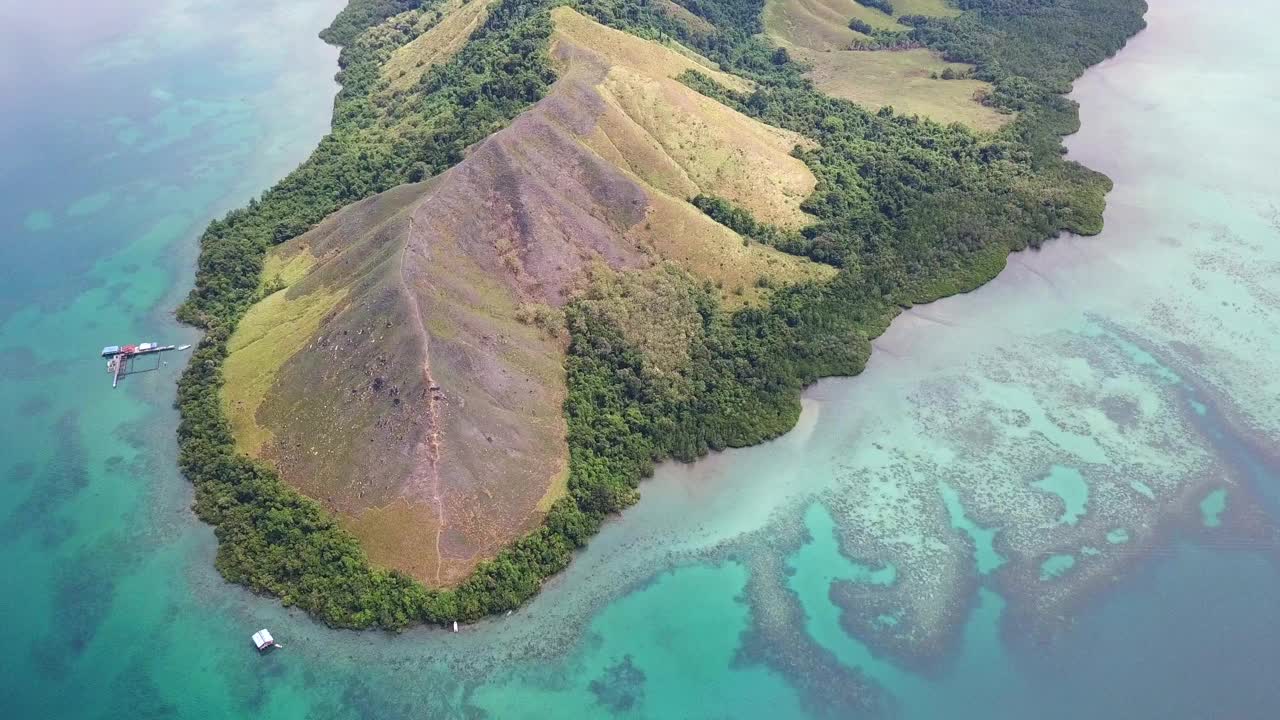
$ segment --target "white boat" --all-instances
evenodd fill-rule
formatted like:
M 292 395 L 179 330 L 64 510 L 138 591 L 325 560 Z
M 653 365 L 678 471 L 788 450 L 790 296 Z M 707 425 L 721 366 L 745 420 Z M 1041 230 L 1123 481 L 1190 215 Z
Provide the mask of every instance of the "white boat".
M 192 346 L 189 344 L 184 344 L 186 345 L 182 345 L 177 348 L 180 351 L 184 351 L 190 349 Z

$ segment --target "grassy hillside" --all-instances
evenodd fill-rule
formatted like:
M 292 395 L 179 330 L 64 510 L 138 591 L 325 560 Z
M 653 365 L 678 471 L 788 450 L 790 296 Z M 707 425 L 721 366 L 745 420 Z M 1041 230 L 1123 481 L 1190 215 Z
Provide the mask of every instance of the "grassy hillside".
M 406 47 L 466 9 L 446 1 L 354 0 L 326 36 L 344 44 L 333 132 L 306 163 L 261 198 L 211 225 L 203 238 L 196 286 L 179 316 L 208 331 L 179 386 L 181 467 L 196 487 L 198 513 L 218 528 L 218 567 L 228 579 L 283 597 L 335 625 L 362 627 L 474 619 L 524 603 L 613 514 L 636 500 L 640 482 L 662 458 L 692 459 L 712 449 L 755 443 L 788 430 L 798 416 L 798 390 L 821 375 L 858 373 L 876 336 L 900 306 L 976 287 L 997 272 L 1007 252 L 1043 242 L 1060 231 L 1097 232 L 1107 179 L 1060 157 L 1060 137 L 1077 122 L 1073 106 L 1057 94 L 1084 66 L 1114 51 L 1142 25 L 1140 0 L 958 0 L 966 12 L 954 18 L 902 18 L 909 40 L 967 64 L 992 88 L 987 104 L 1017 116 L 993 136 L 861 106 L 814 90 L 798 63 L 763 37 L 764 3 L 704 0 L 675 9 L 670 2 L 579 1 L 576 13 L 548 0 L 494 0 L 461 48 L 454 33 L 440 34 L 449 50 L 424 61 L 420 81 L 398 90 L 384 68 Z
M 802 137 L 755 121 L 675 81 L 674 76 L 694 68 L 742 91 L 751 86 L 694 54 L 618 32 L 564 7 L 555 9 L 549 50 L 560 76 L 544 98 L 507 127 L 475 146 L 461 163 L 423 184 L 406 185 L 351 206 L 267 255 L 264 290 L 273 290 L 249 310 L 228 343 L 223 402 L 240 448 L 277 466 L 285 481 L 321 503 L 361 540 L 373 563 L 402 571 L 432 586 L 451 586 L 537 524 L 566 487 L 569 451 L 562 408 L 566 398 L 563 335 L 554 329 L 559 308 L 597 282 L 615 283 L 609 270 L 639 272 L 665 261 L 719 288 L 719 300 L 730 308 L 764 301 L 769 288 L 834 275 L 831 268 L 748 241 L 704 215 L 686 200 L 705 191 L 723 195 L 793 228 L 812 220 L 798 208 L 817 183 L 806 165 L 789 154 Z M 443 7 L 452 13 L 391 55 L 388 65 L 440 31 L 473 4 Z M 661 325 L 672 305 L 660 304 L 645 311 Z M 551 325 L 528 322 L 540 309 Z

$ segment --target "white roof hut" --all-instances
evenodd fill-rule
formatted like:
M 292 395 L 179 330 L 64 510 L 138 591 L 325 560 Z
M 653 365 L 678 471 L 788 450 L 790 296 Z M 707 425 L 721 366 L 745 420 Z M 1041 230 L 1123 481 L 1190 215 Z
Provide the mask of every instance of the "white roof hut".
M 273 648 L 278 648 L 283 647 L 276 643 L 268 630 L 264 628 L 252 635 L 252 639 L 256 648 L 261 653 Z

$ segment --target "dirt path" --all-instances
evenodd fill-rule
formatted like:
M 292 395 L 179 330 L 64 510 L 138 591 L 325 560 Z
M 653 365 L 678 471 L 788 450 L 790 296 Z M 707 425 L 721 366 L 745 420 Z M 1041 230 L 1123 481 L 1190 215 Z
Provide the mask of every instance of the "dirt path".
M 443 561 L 440 544 L 445 520 L 439 468 L 439 460 L 442 442 L 440 428 L 439 396 L 431 368 L 429 346 L 429 336 L 426 330 L 417 293 L 413 290 L 406 275 L 406 257 L 412 244 L 414 228 L 413 213 L 418 209 L 416 205 L 409 215 L 409 228 L 400 260 L 400 284 L 411 312 L 414 330 L 418 334 L 423 350 L 423 372 L 426 383 L 427 415 L 429 431 L 425 441 L 428 460 L 425 478 L 437 511 L 437 526 L 435 532 L 434 551 L 436 559 L 434 584 L 439 585 Z

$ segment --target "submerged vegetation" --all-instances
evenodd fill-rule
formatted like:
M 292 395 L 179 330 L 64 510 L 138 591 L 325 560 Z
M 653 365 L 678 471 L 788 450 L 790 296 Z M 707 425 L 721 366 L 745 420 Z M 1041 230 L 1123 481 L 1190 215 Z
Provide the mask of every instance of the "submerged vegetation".
M 821 376 L 859 372 L 877 335 L 900 307 L 977 287 L 999 271 L 1008 252 L 1039 244 L 1063 230 L 1090 233 L 1099 231 L 1107 178 L 1061 158 L 1060 138 L 1078 123 L 1073 104 L 1060 95 L 1084 68 L 1114 52 L 1142 25 L 1142 0 L 957 0 L 964 13 L 954 18 L 905 17 L 910 42 L 936 49 L 949 61 L 969 63 L 994 89 L 983 102 L 1018 117 L 998 133 L 987 135 L 881 110 L 875 113 L 815 91 L 798 62 L 760 38 L 762 1 L 698 0 L 682 4 L 703 22 L 693 26 L 656 3 L 615 0 L 495 0 L 486 19 L 456 56 L 426 70 L 416 87 L 388 93 L 380 69 L 391 54 L 429 26 L 403 14 L 430 11 L 432 0 L 353 0 L 323 36 L 343 48 L 333 128 L 309 160 L 260 198 L 210 225 L 203 237 L 196 285 L 179 316 L 207 331 L 179 388 L 181 468 L 196 486 L 196 512 L 218 529 L 218 568 L 228 579 L 282 597 L 336 626 L 400 628 L 412 623 L 472 620 L 519 606 L 567 562 L 607 518 L 636 500 L 638 483 L 664 458 L 689 460 L 714 449 L 752 444 L 788 431 L 799 414 L 798 390 Z M 263 258 L 269 247 L 298 235 L 348 203 L 440 172 L 461 160 L 465 151 L 541 98 L 555 78 L 548 56 L 551 7 L 568 3 L 605 24 L 646 37 L 674 39 L 756 84 L 751 92 L 730 90 L 694 70 L 681 77 L 689 86 L 767 124 L 799 132 L 816 143 L 796 152 L 819 180 L 803 208 L 817 220 L 804 230 L 784 231 L 719 198 L 695 197 L 697 207 L 745 236 L 840 269 L 832 281 L 779 287 L 766 306 L 726 311 L 713 288 L 676 270 L 664 271 L 647 287 L 587 293 L 564 308 L 569 337 L 566 412 L 570 458 L 569 492 L 554 503 L 541 524 L 453 589 L 430 589 L 398 572 L 371 567 L 358 542 L 317 504 L 284 484 L 274 468 L 239 453 L 219 399 L 229 336 L 260 292 Z M 689 331 L 660 354 L 632 342 L 616 308 L 630 293 L 679 299 L 663 303 Z

